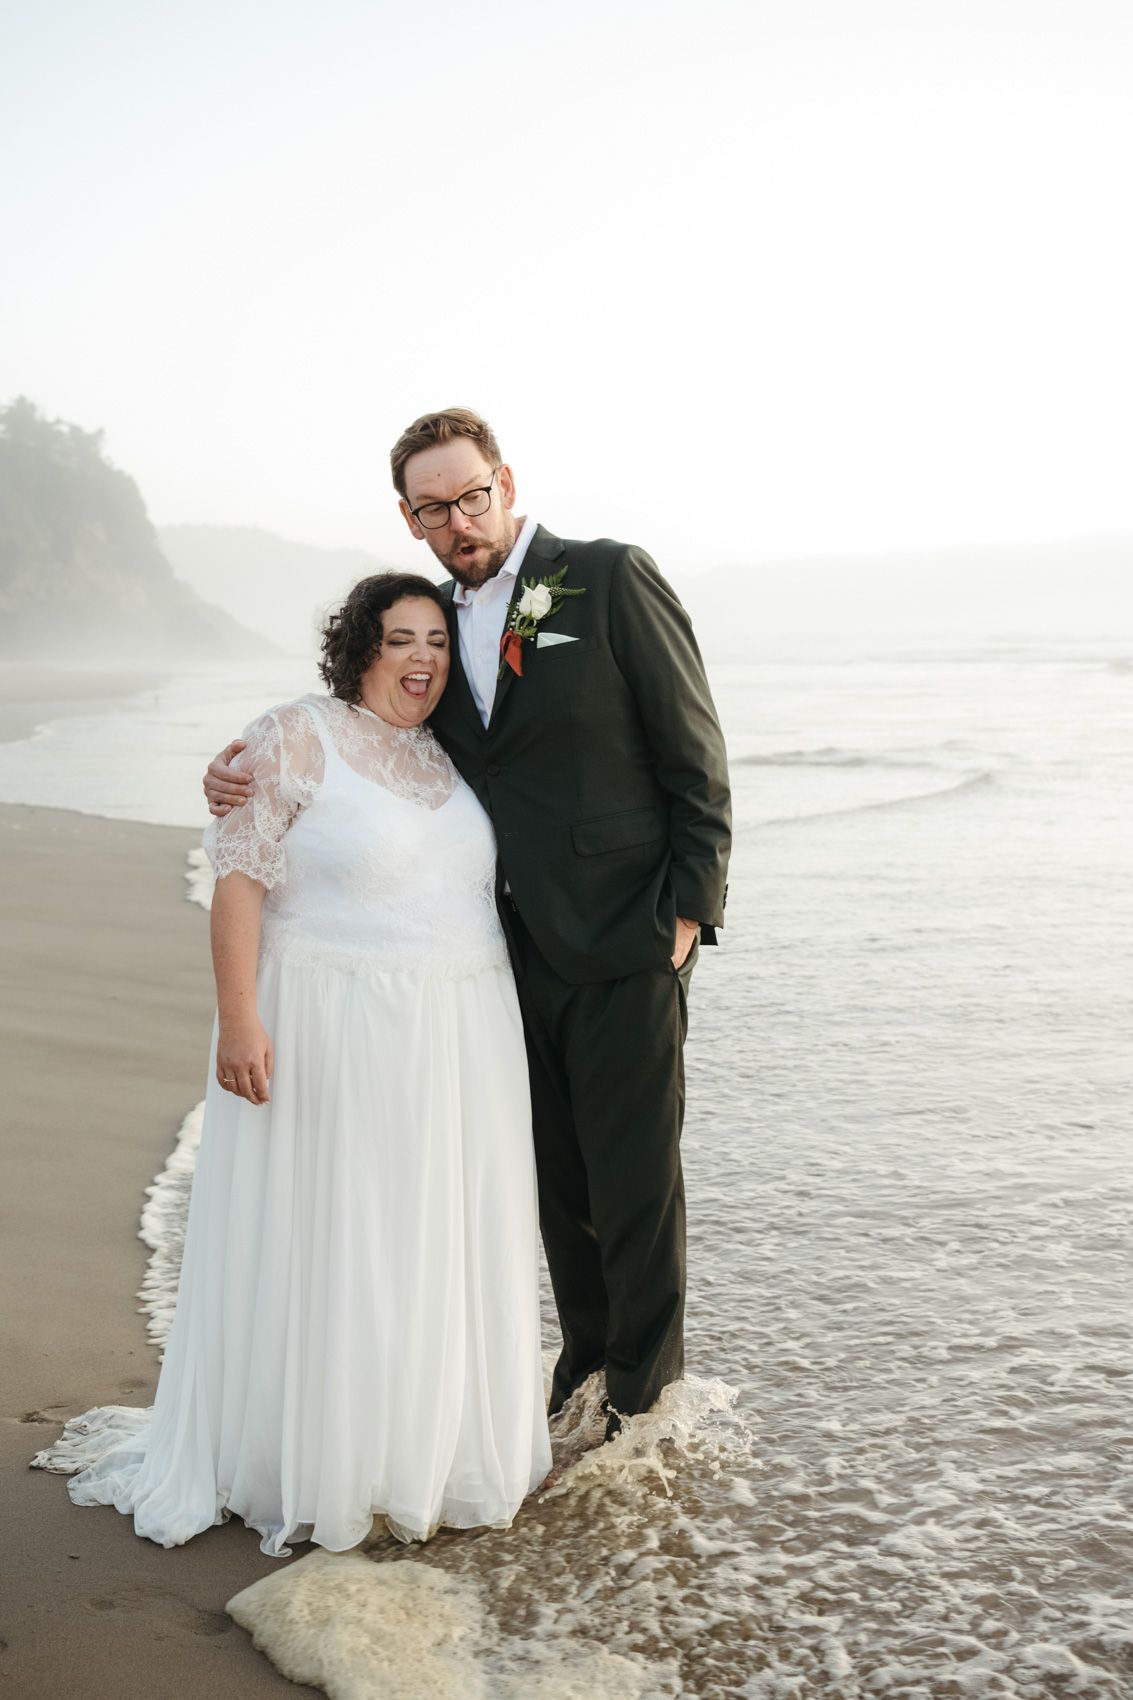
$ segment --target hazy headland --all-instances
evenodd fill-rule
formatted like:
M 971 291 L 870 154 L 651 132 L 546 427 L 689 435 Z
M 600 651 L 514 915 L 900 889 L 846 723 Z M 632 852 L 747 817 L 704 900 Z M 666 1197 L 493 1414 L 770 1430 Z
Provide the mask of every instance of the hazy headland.
M 182 524 L 155 528 L 136 482 L 107 458 L 101 433 L 49 417 L 20 397 L 0 410 L 0 659 L 8 665 L 7 698 L 48 701 L 51 678 L 17 679 L 12 663 L 85 670 L 90 675 L 121 667 L 146 673 L 186 664 L 282 654 L 312 656 L 324 617 L 356 580 L 391 564 L 363 547 L 320 547 L 253 526 Z M 1133 637 L 1133 535 L 838 557 L 747 559 L 711 566 L 667 553 L 662 535 L 635 538 L 653 553 L 692 615 L 706 655 L 724 660 L 842 651 L 869 655 L 897 647 L 963 644 L 1102 643 Z M 442 570 L 421 545 L 416 570 L 438 579 Z M 570 514 L 537 515 L 560 534 L 570 534 Z M 75 700 L 77 686 L 59 681 L 58 697 Z
M 101 432 L 47 417 L 25 397 L 0 408 L 0 660 L 95 669 L 124 665 L 142 670 L 215 655 L 270 652 L 273 644 L 259 631 L 235 628 L 231 619 L 177 578 L 161 547 L 136 482 L 106 457 Z

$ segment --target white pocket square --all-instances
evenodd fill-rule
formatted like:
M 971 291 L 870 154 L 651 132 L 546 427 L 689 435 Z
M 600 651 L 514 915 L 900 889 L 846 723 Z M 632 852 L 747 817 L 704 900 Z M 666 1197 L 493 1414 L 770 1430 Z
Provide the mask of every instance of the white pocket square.
M 548 647 L 553 645 L 573 642 L 578 640 L 575 636 L 549 631 L 542 631 L 537 634 L 536 641 L 536 647 Z

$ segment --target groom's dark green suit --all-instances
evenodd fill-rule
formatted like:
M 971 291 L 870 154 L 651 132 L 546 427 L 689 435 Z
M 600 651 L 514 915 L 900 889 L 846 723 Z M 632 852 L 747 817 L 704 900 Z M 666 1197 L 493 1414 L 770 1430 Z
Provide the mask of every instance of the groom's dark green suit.
M 684 1207 L 679 1146 L 684 1094 L 682 1054 L 693 953 L 679 975 L 671 965 L 676 917 L 697 921 L 707 943 L 722 922 L 731 816 L 724 744 L 688 616 L 647 555 L 615 541 L 565 542 L 538 527 L 515 585 L 542 581 L 566 565 L 565 587 L 580 591 L 539 624 L 540 641 L 524 643 L 522 678 L 505 667 L 485 729 L 461 664 L 455 610 L 450 606 L 452 660 L 449 686 L 430 723 L 494 820 L 499 852 L 498 897 L 515 964 L 528 1048 L 543 1235 L 564 1337 L 552 1395 L 552 1410 L 595 1368 L 605 1363 L 610 1401 L 622 1413 L 646 1409 L 683 1367 Z

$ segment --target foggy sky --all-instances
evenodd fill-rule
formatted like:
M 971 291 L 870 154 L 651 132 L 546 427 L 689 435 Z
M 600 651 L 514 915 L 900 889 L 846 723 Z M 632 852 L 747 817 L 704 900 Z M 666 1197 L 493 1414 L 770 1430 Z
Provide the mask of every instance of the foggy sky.
M 492 419 L 519 479 L 521 505 L 564 533 L 632 537 L 684 572 L 771 556 L 1051 538 L 1132 529 L 1133 253 L 1126 202 L 1133 145 L 1133 10 L 1119 0 L 708 0 L 700 4 L 389 6 L 377 0 L 207 0 L 156 7 L 136 0 L 43 0 L 9 17 L 0 76 L 1 214 L 8 260 L 0 278 L 0 398 L 26 392 L 50 413 L 107 429 L 111 455 L 138 478 L 156 521 L 252 523 L 317 543 L 359 545 L 408 566 L 421 560 L 393 507 L 385 454 L 403 424 L 429 406 L 471 404 Z

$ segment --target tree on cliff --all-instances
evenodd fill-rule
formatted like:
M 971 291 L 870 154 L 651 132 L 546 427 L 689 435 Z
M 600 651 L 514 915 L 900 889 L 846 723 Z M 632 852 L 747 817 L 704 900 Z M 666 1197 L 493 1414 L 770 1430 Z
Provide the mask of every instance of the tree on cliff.
M 124 656 L 225 654 L 247 641 L 260 648 L 271 647 L 244 632 L 234 632 L 219 613 L 177 580 L 162 551 L 136 483 L 107 459 L 101 431 L 90 432 L 65 421 L 49 419 L 26 397 L 0 407 L 0 652 L 28 656 L 118 660 Z

